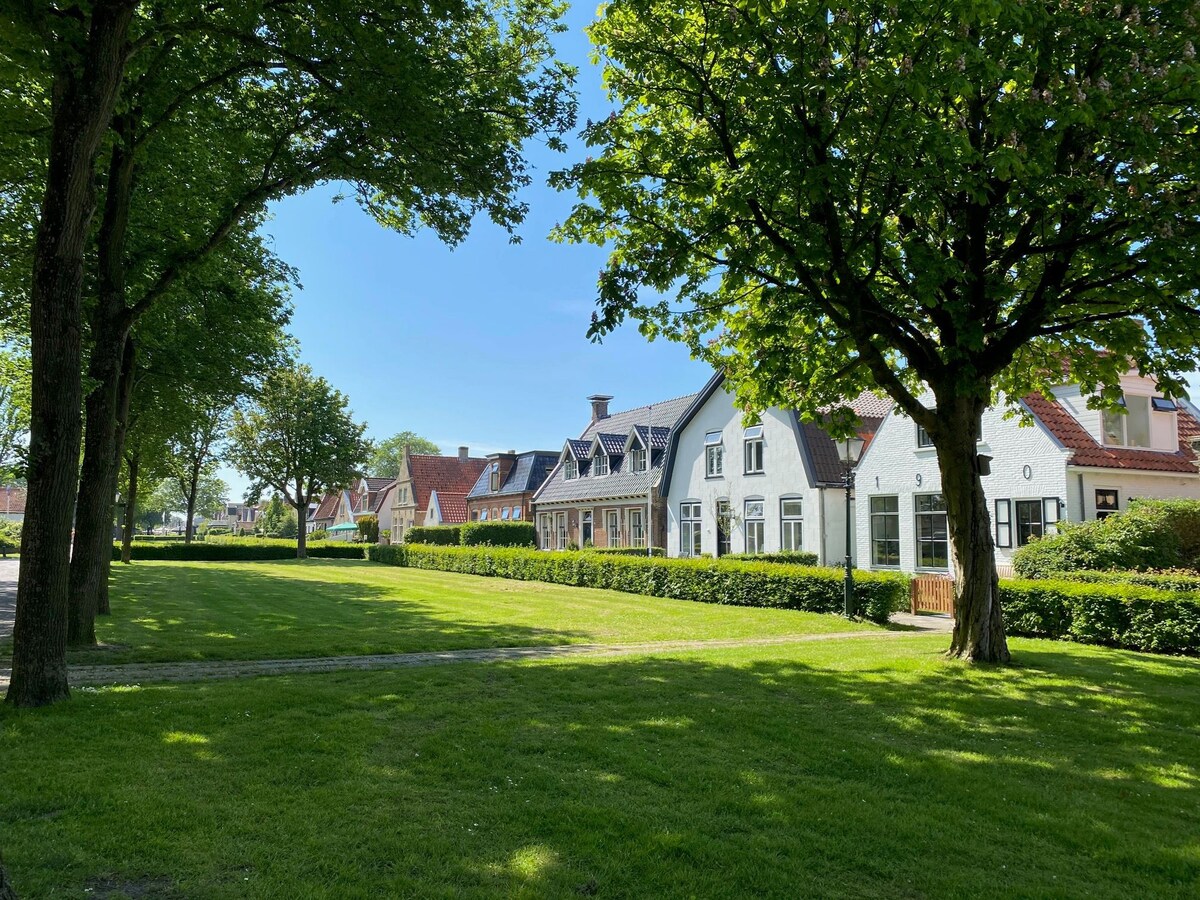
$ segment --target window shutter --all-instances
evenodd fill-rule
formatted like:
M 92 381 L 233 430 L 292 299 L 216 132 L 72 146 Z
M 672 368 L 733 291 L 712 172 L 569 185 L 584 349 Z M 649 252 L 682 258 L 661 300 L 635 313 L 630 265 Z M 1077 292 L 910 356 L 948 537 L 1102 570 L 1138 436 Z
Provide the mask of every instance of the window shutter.
M 1048 535 L 1053 534 L 1057 534 L 1057 524 L 1059 520 L 1059 498 L 1055 497 L 1047 497 L 1043 499 L 1043 512 L 1044 534 Z
M 997 547 L 1006 548 L 1012 548 L 1012 542 L 1011 501 L 1007 499 L 996 499 L 995 504 L 995 521 L 996 543 Z

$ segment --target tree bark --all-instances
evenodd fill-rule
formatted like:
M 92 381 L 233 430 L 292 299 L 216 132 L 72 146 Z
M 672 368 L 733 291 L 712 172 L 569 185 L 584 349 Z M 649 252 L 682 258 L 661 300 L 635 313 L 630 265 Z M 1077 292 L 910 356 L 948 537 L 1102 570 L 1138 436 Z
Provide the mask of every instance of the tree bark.
M 190 475 L 189 488 L 186 499 L 187 503 L 184 539 L 185 545 L 190 544 L 192 539 L 192 525 L 195 513 L 196 498 L 201 467 L 200 462 L 195 462 Z
M 128 492 L 125 508 L 125 518 L 122 539 L 121 562 L 127 564 L 131 563 L 131 552 L 133 539 L 135 531 L 135 520 L 140 460 L 140 452 L 127 456 L 128 476 Z
M 1008 663 L 1010 659 L 1001 607 L 990 514 L 981 479 L 976 438 L 985 403 L 964 398 L 939 399 L 937 414 L 939 426 L 933 435 L 942 479 L 942 493 L 946 504 L 951 553 L 955 578 L 955 623 L 948 655 L 976 662 Z
M 307 559 L 307 538 L 306 519 L 308 503 L 308 499 L 304 499 L 297 502 L 294 508 L 296 512 L 298 529 L 297 534 L 297 550 L 296 559 Z
M 124 455 L 124 448 L 129 426 L 135 376 L 136 346 L 131 336 L 126 341 L 123 357 L 118 393 L 118 407 L 113 462 L 111 466 L 108 496 L 115 496 L 119 482 L 120 463 Z M 102 615 L 110 615 L 109 588 L 109 579 L 112 561 L 112 540 L 106 540 L 105 548 L 99 560 L 102 571 L 99 578 L 98 613 Z
M 125 47 L 135 0 L 99 0 L 93 7 L 87 40 L 79 56 L 64 44 L 54 50 L 60 61 L 54 78 L 51 128 L 45 189 L 35 244 L 30 299 L 32 393 L 26 517 L 23 528 L 11 680 L 6 700 L 12 705 L 28 707 L 44 705 L 68 698 L 66 651 L 71 525 L 76 490 L 80 435 L 82 290 L 83 258 L 94 205 L 93 178 L 98 147 L 109 124 L 125 65 Z

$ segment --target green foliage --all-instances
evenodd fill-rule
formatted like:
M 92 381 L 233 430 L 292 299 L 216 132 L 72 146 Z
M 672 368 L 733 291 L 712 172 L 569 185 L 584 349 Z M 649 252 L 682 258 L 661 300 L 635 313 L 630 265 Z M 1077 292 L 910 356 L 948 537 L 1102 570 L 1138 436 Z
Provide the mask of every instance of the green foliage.
M 1020 577 L 1037 578 L 1075 570 L 1145 570 L 1183 568 L 1200 569 L 1200 500 L 1137 500 L 1126 511 L 1093 521 L 1060 525 L 1060 533 L 1037 540 L 1017 550 L 1013 557 L 1014 570 Z
M 366 551 L 370 560 L 408 567 L 617 590 L 631 593 L 730 605 L 795 609 L 834 614 L 843 608 L 841 573 L 834 569 L 739 561 L 643 558 L 589 552 L 550 552 L 513 548 L 445 547 L 410 543 L 400 546 L 371 546 Z M 908 606 L 908 577 L 893 573 L 857 572 L 856 581 L 860 608 L 865 618 L 884 623 L 892 612 Z
M 455 525 L 447 525 L 445 526 L 415 526 L 406 530 L 404 536 L 404 543 L 413 543 L 437 545 L 461 545 L 461 526 Z
M 401 462 L 406 446 L 412 454 L 440 455 L 440 448 L 434 443 L 406 429 L 382 441 L 373 444 L 372 454 L 366 466 L 366 472 L 369 476 L 376 477 L 396 478 L 400 471 Z
M 598 548 L 593 546 L 584 548 L 584 552 L 606 555 L 637 556 L 644 557 L 648 556 L 659 557 L 665 557 L 666 554 L 663 548 L 657 547 L 652 547 L 648 555 L 645 548 L 631 547 L 608 547 Z
M 465 546 L 486 545 L 501 547 L 536 547 L 536 529 L 533 523 L 521 522 L 486 521 L 488 522 L 471 522 L 460 526 L 460 543 Z
M 234 540 L 209 540 L 187 544 L 178 539 L 174 542 L 134 542 L 132 548 L 132 560 L 221 561 L 277 560 L 296 559 L 297 542 L 280 539 L 242 539 Z M 345 542 L 312 542 L 307 545 L 307 555 L 315 558 L 364 559 L 364 545 Z M 113 544 L 113 561 L 119 560 L 121 548 L 119 544 Z
M 308 542 L 316 542 L 325 541 L 327 538 L 327 533 L 326 529 L 323 528 L 317 529 L 308 534 Z
M 1099 571 L 1078 570 L 1073 571 L 1049 573 L 1045 578 L 1061 581 L 1090 584 L 1126 584 L 1154 588 L 1158 590 L 1200 594 L 1200 573 L 1191 570 L 1147 572 L 1125 571 Z
M 1180 590 L 1161 590 L 1133 584 L 1087 584 L 1071 581 L 1039 579 L 1001 581 L 1001 595 L 1008 630 L 1013 634 L 1097 643 L 1137 650 L 1165 653 L 1200 654 L 1200 592 L 1191 593 Z
M 21 523 L 9 520 L 0 520 L 0 554 L 5 555 L 19 551 L 21 539 Z
M 818 564 L 818 557 L 816 553 L 805 551 L 778 551 L 778 552 L 754 554 L 744 553 L 727 554 L 721 559 L 734 560 L 742 560 L 814 566 Z
M 360 541 L 368 543 L 377 543 L 379 539 L 379 527 L 378 516 L 371 514 L 359 516 L 356 522 L 360 539 Z

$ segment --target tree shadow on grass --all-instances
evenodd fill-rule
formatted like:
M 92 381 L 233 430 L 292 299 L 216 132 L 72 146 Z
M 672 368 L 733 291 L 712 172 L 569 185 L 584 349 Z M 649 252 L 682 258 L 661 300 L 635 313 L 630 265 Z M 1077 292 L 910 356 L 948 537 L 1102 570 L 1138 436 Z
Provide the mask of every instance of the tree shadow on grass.
M 570 630 L 524 626 L 510 623 L 469 622 L 436 608 L 404 584 L 372 584 L 353 577 L 355 570 L 362 571 L 365 564 L 320 559 L 310 565 L 347 570 L 347 580 L 298 575 L 294 567 L 305 563 L 279 563 L 189 566 L 136 565 L 121 568 L 114 576 L 111 588 L 112 615 L 98 619 L 98 638 L 107 647 L 71 652 L 70 661 L 75 664 L 208 659 L 259 659 L 371 654 L 450 649 L 558 644 L 579 641 L 587 636 Z
M 554 664 L 462 666 L 384 673 L 299 676 L 90 694 L 43 716 L 12 719 L 23 739 L 10 755 L 13 781 L 0 815 L 13 824 L 10 867 L 34 888 L 69 890 L 100 874 L 172 877 L 188 896 L 339 896 L 981 896 L 1193 896 L 1200 878 L 1197 662 L 1020 642 L 1023 669 L 971 670 L 910 643 L 842 644 Z

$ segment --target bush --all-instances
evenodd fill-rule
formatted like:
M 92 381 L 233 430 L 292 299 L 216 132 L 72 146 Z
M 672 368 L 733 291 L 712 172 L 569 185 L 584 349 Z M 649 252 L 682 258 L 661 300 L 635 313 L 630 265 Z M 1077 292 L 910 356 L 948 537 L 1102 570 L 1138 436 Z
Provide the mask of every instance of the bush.
M 413 526 L 406 531 L 404 537 L 404 543 L 417 543 L 435 545 L 459 545 L 461 541 L 461 526 L 455 525 L 447 526 Z
M 1200 573 L 1188 570 L 1152 572 L 1101 571 L 1085 570 L 1081 571 L 1057 572 L 1048 574 L 1046 578 L 1070 582 L 1096 584 L 1124 584 L 1155 588 L 1159 590 L 1200 594 Z
M 666 557 L 665 550 L 659 547 L 652 547 L 649 554 L 647 554 L 646 548 L 632 547 L 605 547 L 601 548 L 593 547 L 585 547 L 584 552 L 606 555 L 633 556 L 645 557 L 649 556 L 658 557 Z
M 487 545 L 501 547 L 536 547 L 536 529 L 532 523 L 523 522 L 487 521 L 485 522 L 472 522 L 460 526 L 460 544 L 466 546 Z
M 1179 568 L 1200 569 L 1200 500 L 1137 500 L 1124 512 L 1086 523 L 1060 525 L 1060 534 L 1045 537 L 1021 548 L 1013 555 L 1013 567 L 1017 575 L 1028 578 L 1046 578 L 1058 573 L 1080 570 L 1146 570 Z
M 182 542 L 183 538 L 181 534 L 133 534 L 133 541 L 139 543 L 158 543 L 162 542 L 169 543 L 177 543 Z
M 399 566 L 609 589 L 645 595 L 733 605 L 795 609 L 833 614 L 842 610 L 842 574 L 834 569 L 742 561 L 648 558 L 593 552 L 547 552 L 518 548 L 449 547 L 407 543 L 403 546 L 372 546 L 367 549 L 367 559 Z M 856 587 L 863 617 L 883 623 L 893 611 L 908 607 L 908 577 L 897 573 L 857 572 Z
M 211 540 L 188 545 L 181 542 L 169 543 L 134 543 L 131 548 L 131 559 L 136 560 L 229 561 L 277 560 L 295 559 L 297 543 L 292 539 L 242 538 L 241 539 L 217 542 Z M 310 558 L 364 559 L 364 545 L 341 542 L 309 542 L 305 550 Z M 120 559 L 120 545 L 116 544 L 113 551 L 113 560 Z
M 378 518 L 375 514 L 360 515 L 355 523 L 358 529 L 359 540 L 362 542 L 373 543 L 377 543 L 379 538 L 379 525 Z
M 818 557 L 816 553 L 804 551 L 777 551 L 779 552 L 752 554 L 748 553 L 728 554 L 720 558 L 730 560 L 742 560 L 812 566 L 818 565 Z
M 6 556 L 10 553 L 18 552 L 20 548 L 22 526 L 20 522 L 9 520 L 0 520 L 0 555 Z
M 310 542 L 318 542 L 327 540 L 327 533 L 326 529 L 322 528 L 321 529 L 317 529 L 308 534 L 307 541 Z
M 1200 594 L 1171 590 L 1161 590 L 1134 584 L 1089 584 L 1064 580 L 1036 579 L 1001 581 L 1001 599 L 1008 631 L 1012 634 L 1103 644 L 1130 649 L 1163 653 L 1200 654 Z

